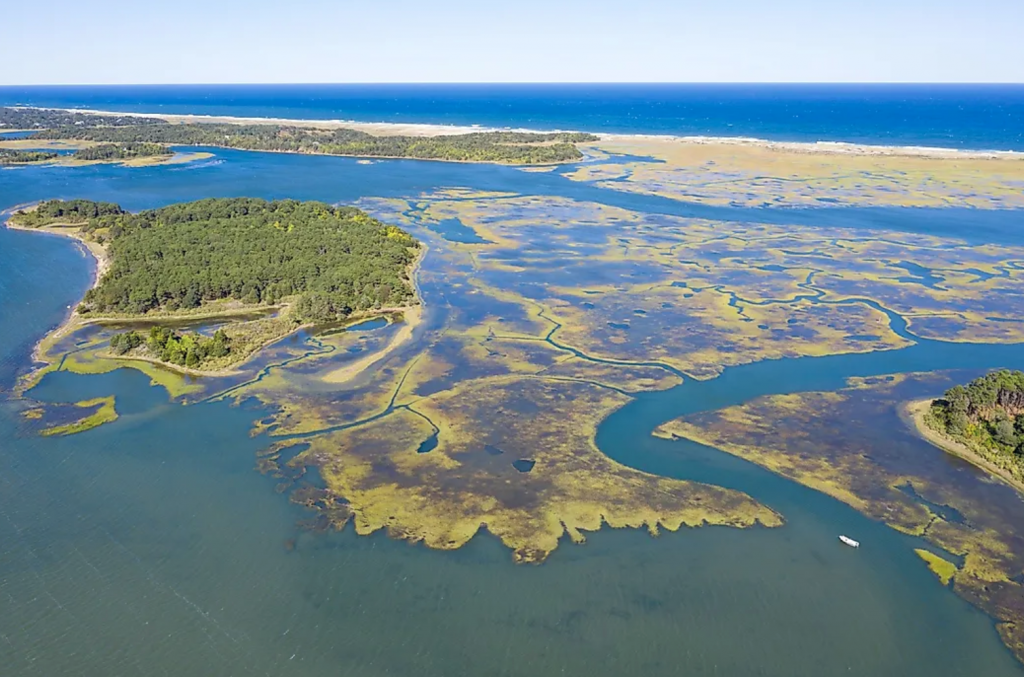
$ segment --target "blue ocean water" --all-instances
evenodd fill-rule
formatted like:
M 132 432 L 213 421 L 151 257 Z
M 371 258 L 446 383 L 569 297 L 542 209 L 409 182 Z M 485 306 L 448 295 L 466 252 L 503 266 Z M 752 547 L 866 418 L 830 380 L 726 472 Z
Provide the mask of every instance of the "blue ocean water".
M 740 136 L 789 141 L 837 141 L 890 145 L 914 145 L 968 149 L 1024 150 L 1024 85 L 840 85 L 652 84 L 318 85 L 213 85 L 0 87 L 0 104 L 162 113 L 447 124 L 542 129 L 575 129 L 599 132 L 726 136 Z

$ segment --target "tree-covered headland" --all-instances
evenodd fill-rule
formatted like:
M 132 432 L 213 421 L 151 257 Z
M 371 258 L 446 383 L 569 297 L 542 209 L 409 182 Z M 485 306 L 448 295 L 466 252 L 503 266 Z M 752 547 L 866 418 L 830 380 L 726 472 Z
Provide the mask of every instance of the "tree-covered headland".
M 32 228 L 52 225 L 84 226 L 92 220 L 107 216 L 117 216 L 127 214 L 120 206 L 112 203 L 77 199 L 73 200 L 54 200 L 42 202 L 33 209 L 18 211 L 10 220 L 18 225 Z
M 352 315 L 407 306 L 416 301 L 409 270 L 421 245 L 405 231 L 383 223 L 352 207 L 336 207 L 320 202 L 276 201 L 248 198 L 199 200 L 132 214 L 114 204 L 80 200 L 43 202 L 35 209 L 15 213 L 11 218 L 17 226 L 75 225 L 80 236 L 102 245 L 110 259 L 108 268 L 96 286 L 87 292 L 77 312 L 83 319 L 157 317 L 220 311 L 229 305 L 233 310 L 282 309 L 276 316 L 248 323 L 248 334 L 242 337 L 234 324 L 211 338 L 156 329 L 143 341 L 133 331 L 119 336 L 110 346 L 115 354 L 139 354 L 141 349 L 156 359 L 192 367 L 224 362 L 229 353 L 241 354 L 302 324 L 341 321 Z
M 427 137 L 400 135 L 378 136 L 352 129 L 332 129 L 274 124 L 170 123 L 162 119 L 101 116 L 30 109 L 0 108 L 0 126 L 23 129 L 38 129 L 32 138 L 89 141 L 107 144 L 157 144 L 161 146 L 206 146 L 251 150 L 382 158 L 402 158 L 518 164 L 543 164 L 575 161 L 584 157 L 575 144 L 598 140 L 594 135 L 575 133 L 478 132 Z
M 84 161 L 100 161 L 129 160 L 138 158 L 162 156 L 171 154 L 168 148 L 159 144 L 140 142 L 101 144 L 84 148 L 74 152 L 72 156 L 75 160 Z
M 58 154 L 53 152 L 18 150 L 14 149 L 0 148 L 0 166 L 49 162 L 57 158 Z
M 1024 373 L 1018 371 L 1000 370 L 975 379 L 965 386 L 957 385 L 947 391 L 942 398 L 934 401 L 925 417 L 926 425 L 955 441 L 963 444 L 983 458 L 1009 473 L 1019 481 L 1024 481 Z

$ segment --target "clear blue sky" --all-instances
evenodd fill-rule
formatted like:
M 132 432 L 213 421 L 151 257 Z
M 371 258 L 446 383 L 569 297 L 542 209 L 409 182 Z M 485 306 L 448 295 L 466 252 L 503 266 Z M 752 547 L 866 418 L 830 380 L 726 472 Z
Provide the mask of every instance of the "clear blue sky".
M 624 82 L 637 81 L 844 82 L 849 81 L 1024 82 L 1024 0 L 703 0 L 523 0 L 516 2 L 419 0 L 8 0 L 0 11 L 5 27 L 0 44 L 0 84 L 367 82 Z

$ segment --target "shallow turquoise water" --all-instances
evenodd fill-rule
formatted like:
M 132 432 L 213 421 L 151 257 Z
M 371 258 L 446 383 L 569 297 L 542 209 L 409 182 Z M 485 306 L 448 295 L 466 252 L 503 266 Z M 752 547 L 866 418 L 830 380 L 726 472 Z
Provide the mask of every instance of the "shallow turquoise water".
M 624 464 L 669 476 L 698 479 L 741 489 L 785 514 L 787 525 L 777 530 L 706 528 L 653 538 L 639 531 L 606 531 L 591 535 L 583 548 L 565 544 L 543 566 L 514 566 L 507 550 L 486 534 L 454 553 L 441 553 L 376 536 L 308 533 L 296 524 L 309 516 L 274 491 L 274 481 L 254 471 L 255 454 L 267 441 L 247 436 L 260 411 L 216 402 L 182 408 L 132 369 L 96 377 L 53 374 L 33 393 L 42 399 L 68 402 L 116 392 L 120 420 L 70 438 L 39 438 L 24 431 L 11 403 L 0 403 L 0 658 L 5 675 L 455 675 L 831 675 L 1022 675 L 1024 671 L 1000 642 L 988 618 L 939 585 L 911 550 L 914 542 L 830 499 L 711 449 L 652 439 L 652 427 L 679 414 L 738 403 L 760 394 L 840 387 L 847 376 L 942 368 L 1024 367 L 1024 348 L 925 343 L 890 353 L 768 362 L 729 370 L 718 379 L 641 397 L 603 423 L 597 440 L 603 451 Z M 507 168 L 392 161 L 362 166 L 351 160 L 217 151 L 215 162 L 177 168 L 34 168 L 0 172 L 0 208 L 53 196 L 104 198 L 137 209 L 200 196 L 240 194 L 350 201 L 363 196 L 407 196 L 445 186 L 570 196 L 655 212 L 838 225 L 879 226 L 936 233 L 981 224 L 1004 242 L 1017 242 L 1018 215 L 904 210 L 700 211 L 661 199 L 630 196 Z M 8 388 L 36 339 L 62 318 L 90 282 L 88 261 L 71 242 L 55 237 L 0 230 L 0 384 Z M 866 544 L 858 553 L 837 545 L 836 533 L 852 533 Z

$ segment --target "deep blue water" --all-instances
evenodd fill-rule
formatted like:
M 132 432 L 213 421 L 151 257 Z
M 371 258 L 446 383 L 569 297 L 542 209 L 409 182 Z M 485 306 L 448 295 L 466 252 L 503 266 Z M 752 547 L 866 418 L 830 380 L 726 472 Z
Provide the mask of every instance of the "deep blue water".
M 117 111 L 451 124 L 544 129 L 577 129 L 600 132 L 735 136 L 795 141 L 842 141 L 873 144 L 912 145 L 974 149 L 1024 150 L 1024 85 L 821 85 L 523 84 L 513 85 L 213 85 L 0 87 L 0 104 L 90 108 Z

